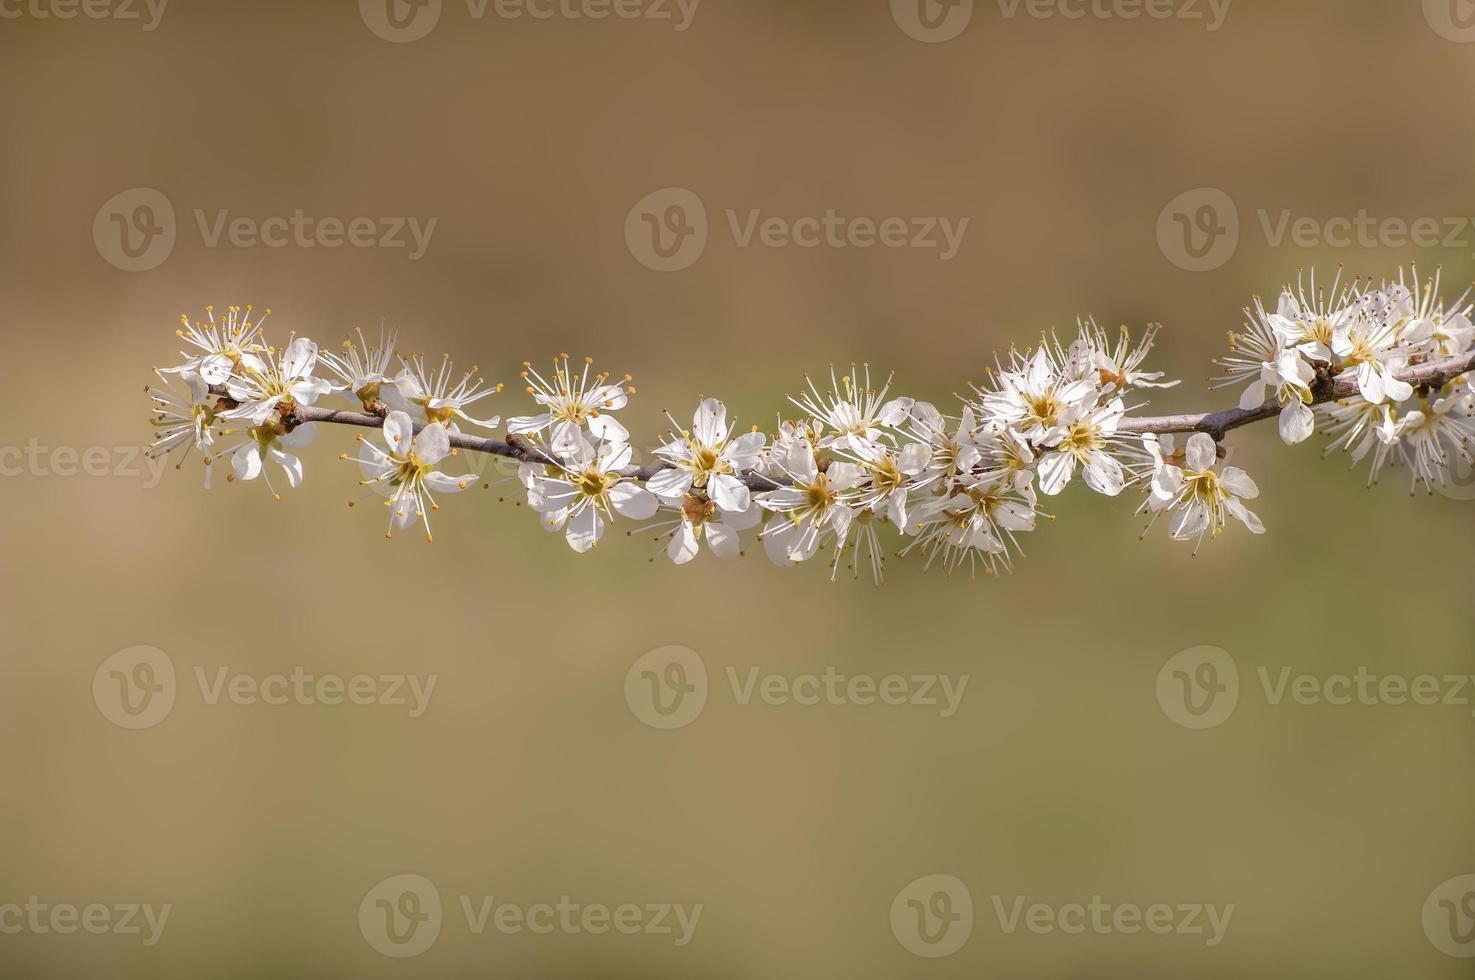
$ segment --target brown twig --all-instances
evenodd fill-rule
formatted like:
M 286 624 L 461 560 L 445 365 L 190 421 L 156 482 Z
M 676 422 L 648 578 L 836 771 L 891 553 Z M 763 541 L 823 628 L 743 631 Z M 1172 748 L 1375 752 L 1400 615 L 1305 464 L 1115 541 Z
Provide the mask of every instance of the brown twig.
M 1116 432 L 1126 435 L 1153 433 L 1204 432 L 1220 440 L 1232 429 L 1279 415 L 1282 405 L 1273 399 L 1253 409 L 1234 408 L 1207 413 L 1155 417 L 1123 418 Z M 1417 387 L 1436 388 L 1463 374 L 1475 369 L 1475 349 L 1460 355 L 1414 365 L 1399 373 L 1399 378 Z M 1312 388 L 1312 405 L 1352 397 L 1358 390 L 1355 377 L 1348 372 L 1338 376 L 1321 378 Z

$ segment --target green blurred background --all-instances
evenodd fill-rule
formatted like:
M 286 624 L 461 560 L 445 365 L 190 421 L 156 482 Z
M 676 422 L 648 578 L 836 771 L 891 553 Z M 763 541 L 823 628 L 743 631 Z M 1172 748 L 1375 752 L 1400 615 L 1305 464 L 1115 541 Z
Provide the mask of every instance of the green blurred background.
M 1470 977 L 1469 963 L 1437 950 L 1421 911 L 1439 883 L 1475 870 L 1475 720 L 1466 706 L 1271 704 L 1255 673 L 1475 673 L 1471 489 L 1411 500 L 1400 476 L 1378 487 L 1261 426 L 1234 435 L 1235 460 L 1259 481 L 1265 538 L 1234 529 L 1193 558 L 1160 527 L 1143 543 L 1133 501 L 1067 492 L 1012 577 L 972 580 L 895 563 L 883 589 L 749 558 L 672 568 L 648 541 L 619 539 L 580 557 L 493 490 L 452 498 L 436 516 L 436 541 L 383 540 L 379 514 L 348 510 L 351 430 L 323 431 L 306 456 L 307 484 L 277 504 L 259 483 L 200 490 L 198 474 L 5 477 L 0 675 L 0 902 L 173 904 L 158 945 L 121 935 L 0 934 L 3 977 L 1023 977 Z M 238 302 L 272 307 L 274 336 L 305 332 L 329 346 L 354 327 L 398 326 L 404 349 L 444 351 L 510 386 L 487 413 L 524 414 L 516 367 L 564 349 L 635 377 L 641 391 L 621 417 L 645 446 L 703 393 L 722 396 L 738 419 L 768 424 L 804 371 L 858 359 L 895 372 L 903 391 L 945 405 L 1003 349 L 1090 312 L 1107 324 L 1163 322 L 1157 365 L 1186 380 L 1154 401 L 1165 412 L 1223 407 L 1237 395 L 1202 388 L 1240 307 L 1311 265 L 1381 277 L 1414 260 L 1461 289 L 1475 270 L 1475 233 L 1453 248 L 1272 246 L 1257 214 L 1456 218 L 1473 214 L 1475 47 L 1438 30 L 1439 3 L 1236 0 L 1217 32 L 1194 20 L 1034 17 L 979 0 L 964 31 L 941 44 L 910 37 L 885 1 L 704 0 L 685 31 L 656 20 L 482 17 L 448 0 L 433 32 L 409 44 L 377 37 L 354 2 L 173 2 L 151 32 L 133 20 L 20 16 L 1 21 L 0 293 L 4 298 L 0 445 L 123 449 L 146 442 L 150 368 L 175 363 L 177 316 Z M 851 215 L 969 217 L 962 251 L 737 247 L 722 212 L 817 216 L 829 208 Z M 424 716 L 393 707 L 206 704 L 193 670 L 437 675 Z M 411 262 L 403 249 L 206 247 L 192 214 L 289 215 L 438 218 L 427 254 Z M 695 937 L 471 934 L 459 895 L 517 903 L 702 903 Z M 727 670 L 969 675 L 961 707 L 738 704 Z M 1048 903 L 1233 903 L 1227 936 L 1004 933 L 994 896 Z M 670 185 L 701 196 L 713 228 L 701 260 L 677 273 L 649 271 L 627 249 L 623 225 L 637 200 Z M 438 941 L 411 960 L 381 956 L 360 929 L 359 902 L 383 879 L 411 872 L 435 882 L 446 912 Z M 705 710 L 686 728 L 654 730 L 626 704 L 626 673 L 645 652 L 674 643 L 697 650 L 712 680 Z M 175 707 L 158 725 L 131 732 L 110 722 L 91 694 L 102 661 L 135 644 L 164 650 L 179 675 Z M 965 882 L 976 910 L 971 937 L 949 958 L 916 958 L 894 935 L 892 900 L 913 880 L 941 872 Z M 1241 698 L 1225 723 L 1201 732 L 1175 724 L 1154 694 L 1167 659 L 1202 644 L 1227 650 L 1239 667 Z M 1239 247 L 1216 269 L 1185 272 L 1158 245 L 1163 206 L 1201 186 L 1223 189 L 1239 211 Z M 122 272 L 91 228 L 105 201 L 137 186 L 161 190 L 177 213 L 177 244 L 155 269 Z

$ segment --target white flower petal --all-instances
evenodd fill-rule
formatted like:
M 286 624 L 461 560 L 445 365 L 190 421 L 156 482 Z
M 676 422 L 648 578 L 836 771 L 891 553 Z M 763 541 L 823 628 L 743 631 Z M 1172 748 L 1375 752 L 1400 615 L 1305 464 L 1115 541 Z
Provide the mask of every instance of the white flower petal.
M 1298 398 L 1284 406 L 1279 417 L 1279 434 L 1286 445 L 1295 445 L 1309 437 L 1314 429 L 1315 415 L 1311 408 Z
M 1238 497 L 1246 499 L 1253 499 L 1259 496 L 1258 487 L 1245 471 L 1237 467 L 1226 467 L 1220 475 L 1220 481 L 1225 488 Z
M 704 533 L 709 547 L 713 554 L 723 558 L 737 558 L 740 553 L 740 541 L 738 531 L 726 524 L 709 522 L 704 525 Z
M 699 405 L 694 414 L 693 421 L 693 434 L 699 444 L 707 446 L 715 446 L 726 434 L 726 410 L 723 403 L 714 398 L 705 398 Z
M 1214 463 L 1217 457 L 1216 444 L 1212 436 L 1201 432 L 1196 432 L 1189 437 L 1185 451 L 1186 469 L 1193 471 L 1201 471 L 1208 470 Z
M 552 419 L 550 413 L 536 416 L 513 417 L 508 420 L 508 433 L 513 434 L 526 434 L 539 432 L 551 425 Z
M 314 342 L 305 337 L 294 339 L 287 347 L 281 363 L 283 377 L 289 379 L 304 378 L 311 374 L 318 356 L 318 347 Z
M 237 479 L 246 481 L 253 480 L 261 474 L 263 467 L 261 453 L 259 445 L 253 443 L 243 446 L 234 452 L 232 458 L 232 470 Z
M 677 500 L 687 494 L 692 484 L 692 474 L 689 470 L 673 468 L 660 470 L 646 482 L 647 489 L 659 497 L 670 500 Z
M 738 470 L 746 470 L 754 468 L 758 463 L 760 454 L 766 444 L 766 435 L 761 432 L 748 432 L 734 438 L 722 452 L 721 457 Z
M 450 450 L 449 434 L 444 426 L 438 423 L 432 423 L 425 426 L 414 439 L 413 446 L 416 457 L 422 462 L 431 465 L 438 463 L 447 456 Z
M 1075 457 L 1068 452 L 1053 452 L 1045 455 L 1039 466 L 1041 491 L 1047 495 L 1055 495 L 1061 492 L 1069 482 L 1075 467 Z
M 589 430 L 596 438 L 611 442 L 625 442 L 629 437 L 629 432 L 616 418 L 607 414 L 600 414 L 591 417 L 588 422 Z
M 699 549 L 698 539 L 692 524 L 687 521 L 683 521 L 675 531 L 667 548 L 667 554 L 673 563 L 679 565 L 687 563 L 697 556 Z
M 1086 458 L 1084 479 L 1089 487 L 1099 493 L 1109 496 L 1115 496 L 1121 493 L 1124 485 L 1123 472 L 1118 462 L 1106 453 L 1101 451 L 1092 451 Z
M 632 482 L 626 481 L 615 485 L 608 492 L 612 504 L 617 512 L 623 516 L 638 520 L 648 519 L 656 513 L 659 507 L 659 501 L 656 496 L 644 488 Z
M 477 478 L 470 474 L 459 477 L 455 477 L 433 471 L 424 475 L 423 479 L 426 486 L 435 493 L 448 494 L 457 493 L 465 489 Z
M 596 545 L 602 536 L 604 529 L 604 524 L 596 507 L 588 506 L 567 520 L 566 538 L 570 546 L 578 553 L 586 553 Z
M 277 448 L 273 448 L 268 451 L 269 458 L 285 470 L 290 487 L 295 489 L 301 484 L 303 477 L 303 465 L 298 457 L 284 452 Z
M 392 411 L 387 415 L 383 428 L 383 433 L 390 452 L 402 458 L 406 456 L 413 444 L 414 435 L 412 422 L 407 414 L 401 411 Z
M 747 510 L 751 500 L 749 488 L 741 481 L 729 474 L 714 474 L 709 478 L 708 491 L 712 499 L 723 512 L 739 512 Z

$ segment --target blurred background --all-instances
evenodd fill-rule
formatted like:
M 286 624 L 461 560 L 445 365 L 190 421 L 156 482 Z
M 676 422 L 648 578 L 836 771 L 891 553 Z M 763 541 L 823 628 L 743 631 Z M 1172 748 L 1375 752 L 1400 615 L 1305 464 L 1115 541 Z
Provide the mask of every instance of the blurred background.
M 1471 482 L 1415 499 L 1397 472 L 1372 489 L 1312 443 L 1287 449 L 1268 424 L 1234 433 L 1235 460 L 1260 483 L 1264 538 L 1234 528 L 1193 557 L 1160 527 L 1141 543 L 1134 504 L 1070 488 L 1012 576 L 975 580 L 896 562 L 884 587 L 829 578 L 820 564 L 778 571 L 759 554 L 673 569 L 649 539 L 617 537 L 578 557 L 498 484 L 446 501 L 431 546 L 411 532 L 386 543 L 376 508 L 350 510 L 352 429 L 324 430 L 304 455 L 306 483 L 277 504 L 260 482 L 200 488 L 200 468 L 147 468 L 150 369 L 177 363 L 179 314 L 254 302 L 279 340 L 294 330 L 332 347 L 351 329 L 398 328 L 402 349 L 441 352 L 510 385 L 482 414 L 526 414 L 516 370 L 564 350 L 635 378 L 640 391 L 621 417 L 645 447 L 703 394 L 722 396 L 737 419 L 769 425 L 805 372 L 861 360 L 944 407 L 1004 349 L 1089 312 L 1108 325 L 1164 323 L 1155 364 L 1186 382 L 1155 397 L 1154 411 L 1210 410 L 1238 397 L 1203 385 L 1245 305 L 1311 267 L 1379 278 L 1415 261 L 1458 293 L 1475 273 L 1475 29 L 1465 0 L 1120 3 L 708 0 L 205 2 L 11 0 L 1 5 L 0 236 L 4 463 L 0 673 L 0 974 L 9 977 L 1013 977 L 1471 976 L 1475 683 L 1446 703 L 1304 703 L 1278 687 L 1284 677 L 1435 676 L 1475 674 Z M 891 674 L 967 684 L 955 707 L 745 698 L 747 679 L 831 674 L 878 684 Z M 959 241 L 804 247 L 744 230 L 830 212 L 850 218 L 948 219 Z M 546 935 L 495 924 L 562 898 L 581 907 L 675 904 L 702 910 L 684 945 L 644 911 L 634 935 L 561 925 Z M 296 673 L 367 682 L 394 704 L 265 703 L 252 686 Z M 679 728 L 656 728 L 641 685 L 676 662 L 693 689 Z M 1165 934 L 1080 921 L 1068 907 L 1174 908 Z M 1207 725 L 1170 696 L 1180 671 L 1222 686 Z M 1177 906 L 1234 907 L 1221 936 Z M 162 931 L 122 916 L 134 904 L 171 909 Z M 1440 233 L 1411 241 L 1408 226 L 1430 217 Z M 408 678 L 431 688 L 417 715 Z

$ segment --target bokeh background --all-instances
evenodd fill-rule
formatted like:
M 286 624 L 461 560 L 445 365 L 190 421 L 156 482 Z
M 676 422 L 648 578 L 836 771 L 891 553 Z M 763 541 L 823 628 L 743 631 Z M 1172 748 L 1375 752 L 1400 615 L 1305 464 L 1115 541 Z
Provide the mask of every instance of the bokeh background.
M 1223 407 L 1237 396 L 1202 386 L 1242 306 L 1311 266 L 1379 277 L 1413 261 L 1460 290 L 1475 271 L 1475 230 L 1452 244 L 1274 242 L 1259 216 L 1463 219 L 1475 213 L 1475 53 L 1455 3 L 1234 0 L 1216 31 L 1204 19 L 1040 16 L 1001 1 L 927 10 L 945 25 L 929 36 L 901 0 L 703 0 L 682 30 L 662 19 L 512 18 L 447 0 L 440 11 L 398 3 L 396 16 L 429 32 L 406 43 L 372 3 L 173 0 L 151 30 L 145 6 L 61 19 L 58 6 L 7 4 L 0 25 L 0 169 L 1 446 L 38 448 L 42 462 L 6 472 L 0 594 L 0 902 L 172 904 L 164 936 L 0 934 L 0 974 L 9 977 L 1021 977 L 1469 977 L 1469 963 L 1439 951 L 1422 912 L 1440 883 L 1475 870 L 1475 719 L 1465 706 L 1272 704 L 1257 675 L 1475 673 L 1471 486 L 1413 499 L 1397 473 L 1372 490 L 1311 443 L 1289 450 L 1267 425 L 1234 434 L 1234 453 L 1262 486 L 1263 539 L 1233 529 L 1194 558 L 1161 529 L 1141 543 L 1132 500 L 1107 501 L 1072 486 L 1012 577 L 972 580 L 895 564 L 883 589 L 749 558 L 672 568 L 648 540 L 617 538 L 578 557 L 495 487 L 454 498 L 436 516 L 436 541 L 382 538 L 379 513 L 347 509 L 351 430 L 321 431 L 302 488 L 275 504 L 260 482 L 201 489 L 195 465 L 155 480 L 128 460 L 146 440 L 150 368 L 175 363 L 177 316 L 234 303 L 272 307 L 275 337 L 296 330 L 333 345 L 351 328 L 398 327 L 402 348 L 449 353 L 496 381 L 562 350 L 635 375 L 640 392 L 622 418 L 645 445 L 701 394 L 720 394 L 739 418 L 768 423 L 806 370 L 863 360 L 944 406 L 1003 349 L 1090 312 L 1108 324 L 1164 323 L 1157 364 L 1186 381 L 1154 402 L 1164 412 Z M 961 250 L 739 247 L 724 213 L 968 218 Z M 471 933 L 460 896 L 514 903 L 702 903 L 695 936 Z M 429 708 L 207 703 L 194 672 L 436 675 Z M 961 707 L 739 704 L 725 676 L 726 673 L 969 676 Z M 1234 905 L 1226 937 L 1005 932 L 993 908 L 1001 902 Z M 428 249 L 209 245 L 196 218 L 292 216 L 437 219 Z M 711 680 L 705 710 L 686 728 L 652 729 L 626 703 L 626 672 L 646 652 L 676 643 L 699 653 Z M 697 194 L 710 218 L 707 246 L 689 268 L 658 273 L 626 245 L 626 218 L 646 194 L 676 186 Z M 1203 644 L 1226 650 L 1240 671 L 1238 707 L 1216 728 L 1185 729 L 1160 705 L 1155 686 L 1168 658 Z M 446 910 L 438 941 L 414 959 L 380 955 L 359 922 L 361 899 L 401 873 L 433 881 Z M 100 710 L 93 679 L 108 656 L 141 644 L 164 651 L 178 676 L 174 708 L 153 727 L 126 731 Z M 891 904 L 911 881 L 939 873 L 964 882 L 976 911 L 967 944 L 947 958 L 915 957 L 899 940 Z M 1199 272 L 1172 245 L 1170 201 L 1202 187 L 1228 195 L 1239 234 Z M 136 188 L 156 189 L 174 210 L 175 244 L 125 272 L 108 214 L 132 215 Z M 57 448 L 107 450 L 108 475 L 59 475 Z M 528 404 L 511 383 L 489 411 L 519 415 Z

